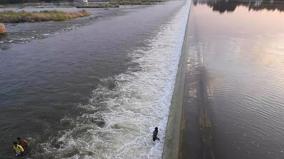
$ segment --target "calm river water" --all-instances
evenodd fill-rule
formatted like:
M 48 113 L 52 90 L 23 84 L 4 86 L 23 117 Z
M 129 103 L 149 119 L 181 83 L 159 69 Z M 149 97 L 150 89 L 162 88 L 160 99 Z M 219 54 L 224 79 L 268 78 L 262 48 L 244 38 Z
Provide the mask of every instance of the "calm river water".
M 201 3 L 196 2 L 191 11 L 189 39 L 190 39 L 187 80 L 187 95 L 185 99 L 185 108 L 184 119 L 188 123 L 184 125 L 181 158 L 202 159 L 280 159 L 284 158 L 284 19 L 284 3 L 280 2 L 266 1 L 204 1 Z
M 88 9 L 93 15 L 89 18 L 85 18 L 64 22 L 57 22 L 13 24 L 7 24 L 9 35 L 1 39 L 0 46 L 0 159 L 6 159 L 15 158 L 10 144 L 19 136 L 26 138 L 30 141 L 32 149 L 31 158 L 37 159 L 90 158 L 108 159 L 113 158 L 129 159 L 148 158 L 161 158 L 163 146 L 163 138 L 166 127 L 168 112 L 184 35 L 190 5 L 182 1 L 173 1 L 151 6 L 129 7 L 105 10 L 101 9 Z M 155 126 L 160 127 L 161 142 L 155 144 L 151 140 L 152 131 Z

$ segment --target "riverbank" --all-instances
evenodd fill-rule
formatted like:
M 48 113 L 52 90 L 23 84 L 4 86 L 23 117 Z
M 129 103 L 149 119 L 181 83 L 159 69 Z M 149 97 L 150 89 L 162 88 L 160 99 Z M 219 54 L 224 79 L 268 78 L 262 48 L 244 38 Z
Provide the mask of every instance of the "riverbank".
M 13 23 L 30 22 L 34 22 L 53 21 L 62 21 L 69 20 L 81 17 L 85 17 L 90 15 L 87 11 L 83 10 L 79 11 L 68 12 L 52 10 L 50 11 L 46 11 L 32 12 L 22 11 L 18 12 L 14 11 L 6 11 L 0 12 L 0 22 L 3 23 Z

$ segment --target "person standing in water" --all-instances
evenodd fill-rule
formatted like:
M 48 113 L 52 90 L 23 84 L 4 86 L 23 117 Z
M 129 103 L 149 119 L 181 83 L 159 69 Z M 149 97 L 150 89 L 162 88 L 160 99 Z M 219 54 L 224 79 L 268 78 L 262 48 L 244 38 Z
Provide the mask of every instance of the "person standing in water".
M 18 144 L 22 146 L 25 152 L 26 155 L 28 152 L 28 141 L 19 137 L 17 137 Z
M 155 131 L 154 129 L 153 134 L 152 138 L 153 136 L 153 141 L 159 140 L 159 141 L 161 140 L 157 137 L 158 133 L 158 127 L 155 127 Z
M 13 142 L 13 150 L 15 151 L 16 155 L 16 157 L 24 156 L 24 152 L 25 152 L 24 148 L 16 142 Z

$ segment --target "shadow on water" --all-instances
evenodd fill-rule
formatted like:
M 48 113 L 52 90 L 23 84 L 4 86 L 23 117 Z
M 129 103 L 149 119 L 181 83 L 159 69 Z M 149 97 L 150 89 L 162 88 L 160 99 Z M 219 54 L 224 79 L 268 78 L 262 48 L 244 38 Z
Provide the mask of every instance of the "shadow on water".
M 213 126 L 211 120 L 211 112 L 209 102 L 210 88 L 209 86 L 206 68 L 204 67 L 202 63 L 200 63 L 200 67 L 196 68 L 198 81 L 196 86 L 197 92 L 196 90 L 197 100 L 198 110 L 199 116 L 198 121 L 200 133 L 201 143 L 201 158 L 204 159 L 215 159 L 215 157 L 213 149 Z
M 213 144 L 213 124 L 211 120 L 212 116 L 209 99 L 210 99 L 210 88 L 208 82 L 207 72 L 205 67 L 200 63 L 194 64 L 194 66 L 190 65 L 193 63 L 190 63 L 189 69 L 186 74 L 186 78 L 185 95 L 186 97 L 184 101 L 183 108 L 182 125 L 181 140 L 181 147 L 179 157 L 179 159 L 185 159 L 189 157 L 193 159 L 215 159 L 214 149 Z
M 187 63 L 186 67 L 185 80 L 185 90 L 183 104 L 182 120 L 181 139 L 180 144 L 179 159 L 185 159 L 189 158 L 194 159 L 215 159 L 214 146 L 213 148 L 214 142 L 213 131 L 214 127 L 212 121 L 212 112 L 210 104 L 211 89 L 210 86 L 210 80 L 208 76 L 207 69 L 203 62 L 204 60 L 202 48 L 198 46 L 198 41 L 196 41 L 196 35 L 191 35 L 198 32 L 196 27 L 192 27 L 194 20 L 191 16 L 190 20 L 190 24 L 189 32 L 186 36 L 187 42 L 185 48 L 189 51 L 186 56 Z
M 233 12 L 235 11 L 237 7 L 242 6 L 246 7 L 250 10 L 256 11 L 261 10 L 279 11 L 282 12 L 284 11 L 284 2 L 282 1 L 277 1 L 265 0 L 261 1 L 257 0 L 246 0 L 242 1 L 238 0 L 213 0 L 195 0 L 193 1 L 194 5 L 202 4 L 206 4 L 214 11 L 221 13 L 229 12 Z
M 215 157 L 213 149 L 213 130 L 212 132 L 213 126 L 211 120 L 210 109 L 209 104 L 210 86 L 209 88 L 208 78 L 209 80 L 207 73 L 206 68 L 203 63 L 203 55 L 200 50 L 197 53 L 197 59 L 198 63 L 196 70 L 198 72 L 197 75 L 198 82 L 197 83 L 197 100 L 199 107 L 199 127 L 201 136 L 201 140 L 202 146 L 201 145 L 202 155 L 202 159 L 215 159 Z

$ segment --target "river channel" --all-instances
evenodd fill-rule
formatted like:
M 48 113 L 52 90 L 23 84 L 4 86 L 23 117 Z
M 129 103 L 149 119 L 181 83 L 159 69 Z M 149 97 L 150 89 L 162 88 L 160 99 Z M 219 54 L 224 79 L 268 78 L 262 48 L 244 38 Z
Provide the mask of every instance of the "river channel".
M 93 16 L 64 22 L 27 23 L 19 24 L 6 24 L 9 34 L 0 40 L 0 159 L 13 159 L 14 155 L 11 145 L 17 136 L 27 138 L 31 145 L 31 158 L 38 159 L 59 159 L 70 158 L 91 159 L 95 158 L 104 159 L 116 158 L 127 159 L 161 158 L 170 104 L 189 11 L 189 4 L 182 1 L 171 1 L 154 5 L 142 6 L 135 6 L 110 9 L 87 9 Z M 152 142 L 152 131 L 157 125 L 160 130 L 159 134 L 161 141 L 156 143 Z M 66 10 L 77 10 L 74 8 L 62 8 Z

